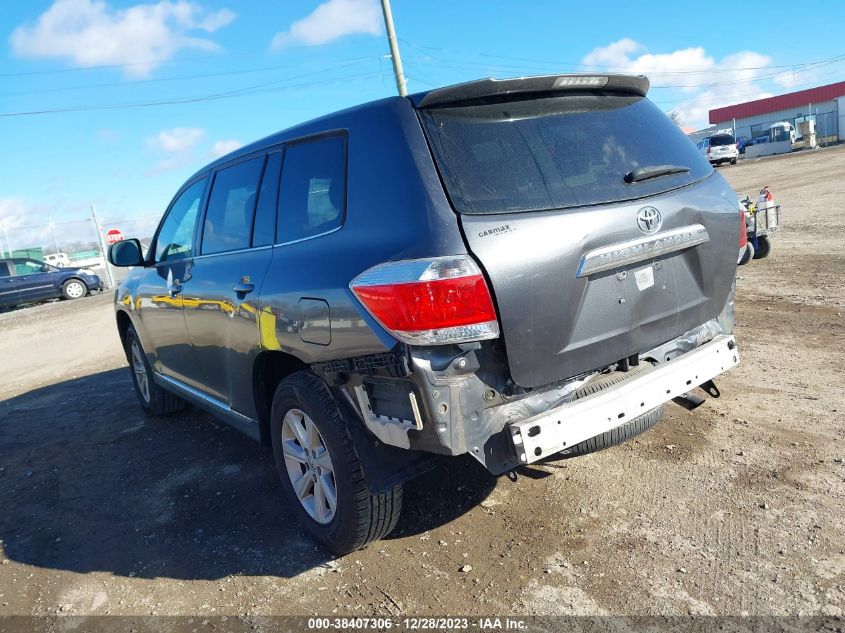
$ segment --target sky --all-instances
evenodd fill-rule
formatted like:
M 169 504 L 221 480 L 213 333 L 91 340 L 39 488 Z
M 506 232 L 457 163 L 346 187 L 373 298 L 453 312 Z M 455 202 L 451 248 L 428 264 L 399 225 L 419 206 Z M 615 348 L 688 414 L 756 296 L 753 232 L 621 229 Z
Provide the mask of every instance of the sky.
M 2 2 L 0 9 L 0 230 L 0 245 L 20 248 L 39 241 L 48 246 L 91 235 L 90 205 L 94 203 L 105 229 L 118 227 L 128 234 L 149 235 L 180 184 L 204 164 L 244 144 L 303 121 L 356 104 L 396 94 L 379 0 L 36 0 Z M 708 109 L 845 79 L 845 46 L 832 30 L 845 23 L 845 3 L 819 0 L 798 4 L 781 0 L 707 3 L 604 0 L 585 4 L 557 0 L 392 0 L 392 10 L 410 92 L 486 77 L 609 71 L 649 75 L 652 85 L 649 97 L 665 111 L 676 110 L 688 128 L 706 126 Z

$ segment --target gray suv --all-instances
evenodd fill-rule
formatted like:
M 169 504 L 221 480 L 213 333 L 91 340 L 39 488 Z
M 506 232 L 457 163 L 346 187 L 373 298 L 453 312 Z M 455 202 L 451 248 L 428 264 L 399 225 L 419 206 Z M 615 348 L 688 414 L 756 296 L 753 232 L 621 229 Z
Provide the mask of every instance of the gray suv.
M 141 406 L 152 415 L 168 414 L 192 402 L 272 448 L 285 495 L 314 537 L 336 553 L 349 552 L 389 533 L 398 522 L 404 482 L 432 467 L 436 457 L 469 454 L 494 474 L 512 474 L 521 466 L 556 456 L 584 454 L 615 444 L 656 424 L 668 400 L 692 409 L 703 401 L 694 388 L 719 396 L 712 378 L 739 363 L 733 330 L 733 287 L 742 219 L 735 194 L 676 126 L 645 97 L 649 83 L 645 77 L 575 75 L 480 81 L 372 102 L 314 120 L 258 141 L 212 163 L 191 177 L 172 200 L 145 255 L 137 239 L 116 243 L 108 254 L 113 265 L 133 267 L 115 294 L 117 324 Z

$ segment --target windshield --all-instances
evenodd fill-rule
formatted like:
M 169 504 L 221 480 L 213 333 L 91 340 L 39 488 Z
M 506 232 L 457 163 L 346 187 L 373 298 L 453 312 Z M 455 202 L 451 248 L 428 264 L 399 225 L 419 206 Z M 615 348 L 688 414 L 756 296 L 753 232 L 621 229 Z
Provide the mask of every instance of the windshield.
M 710 142 L 711 146 L 721 146 L 734 145 L 735 141 L 733 137 L 729 135 L 718 135 L 710 138 Z
M 581 94 L 479 105 L 423 109 L 420 115 L 452 204 L 461 213 L 489 213 L 553 209 L 626 200 L 657 194 L 689 184 L 710 174 L 713 169 L 675 124 L 649 100 L 637 96 Z M 639 168 L 667 165 L 684 167 L 690 170 L 628 184 L 624 180 L 625 174 Z

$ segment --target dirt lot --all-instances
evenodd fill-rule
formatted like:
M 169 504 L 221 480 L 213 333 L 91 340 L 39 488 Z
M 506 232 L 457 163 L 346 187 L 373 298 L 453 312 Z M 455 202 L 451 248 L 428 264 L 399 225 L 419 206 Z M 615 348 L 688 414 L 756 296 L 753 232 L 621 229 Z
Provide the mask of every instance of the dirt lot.
M 493 614 L 840 614 L 845 603 L 845 381 L 842 377 L 845 353 L 845 147 L 808 154 L 752 161 L 719 170 L 740 191 L 752 194 L 768 183 L 784 207 L 784 229 L 770 257 L 739 270 L 737 317 L 742 366 L 719 381 L 723 396 L 690 413 L 673 406 L 657 428 L 624 445 L 591 456 L 526 468 L 516 483 L 491 478 L 471 460 L 454 460 L 407 486 L 405 514 L 395 535 L 362 551 L 334 561 L 305 538 L 282 503 L 270 452 L 196 411 L 163 420 L 145 419 L 138 408 L 113 325 L 108 295 L 0 314 L 0 614 Z

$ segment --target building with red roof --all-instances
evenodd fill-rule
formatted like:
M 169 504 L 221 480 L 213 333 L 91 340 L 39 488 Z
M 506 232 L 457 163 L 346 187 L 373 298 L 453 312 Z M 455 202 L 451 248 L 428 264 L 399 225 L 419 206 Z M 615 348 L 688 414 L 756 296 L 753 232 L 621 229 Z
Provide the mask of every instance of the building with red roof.
M 713 109 L 709 111 L 709 122 L 714 125 L 714 129 L 734 129 L 736 138 L 744 136 L 750 138 L 764 134 L 772 124 L 785 121 L 791 123 L 797 128 L 797 123 L 808 118 L 815 118 L 818 141 L 821 144 L 836 142 L 845 137 L 845 80 L 823 86 L 755 100 L 743 103 Z

